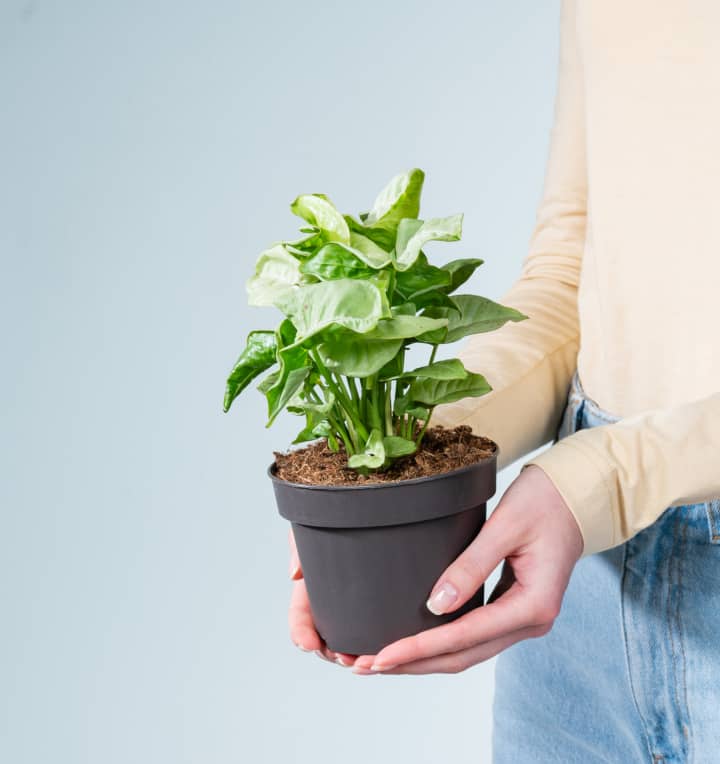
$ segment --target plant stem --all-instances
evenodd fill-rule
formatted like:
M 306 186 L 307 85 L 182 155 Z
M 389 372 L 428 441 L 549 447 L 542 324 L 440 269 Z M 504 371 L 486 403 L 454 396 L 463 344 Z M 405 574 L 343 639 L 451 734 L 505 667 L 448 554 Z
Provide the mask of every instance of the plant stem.
M 357 453 L 358 448 L 351 442 L 350 438 L 342 424 L 342 420 L 334 417 L 328 416 L 328 420 L 332 426 L 342 439 L 346 449 L 347 454 L 350 455 Z
M 355 378 L 348 378 L 347 380 L 353 402 L 358 409 L 361 403 L 361 399 L 356 386 L 355 382 Z
M 386 391 L 386 383 L 379 382 L 377 385 L 377 398 L 376 402 L 378 419 L 381 425 L 380 430 L 384 430 L 385 413 L 386 407 L 385 400 L 387 392 Z
M 368 434 L 355 407 L 348 397 L 341 379 L 338 385 L 331 372 L 326 368 L 316 350 L 311 352 L 311 356 L 315 362 L 317 367 L 328 386 L 335 396 L 340 416 L 339 418 L 349 424 L 351 422 L 360 437 L 366 442 Z M 358 442 L 357 448 L 361 448 Z
M 383 426 L 384 408 L 379 400 L 382 385 L 377 383 L 377 374 L 365 378 L 363 386 L 364 403 L 365 407 L 364 414 L 364 420 L 368 423 L 371 428 L 376 429 L 383 430 Z
M 415 440 L 416 447 L 420 448 L 419 447 L 422 440 L 428 427 L 432 414 L 434 406 L 428 409 L 429 413 L 426 419 L 420 432 Z
M 394 426 L 392 412 L 391 389 L 390 391 L 391 383 L 387 383 L 386 386 L 384 398 L 385 416 L 385 430 L 387 436 L 394 436 Z
M 313 387 L 306 386 L 306 394 L 308 398 L 312 401 L 317 404 L 321 404 L 323 402 L 323 398 L 317 394 Z
M 352 422 L 352 419 L 347 419 L 344 423 L 345 426 L 353 443 L 355 448 L 358 452 L 362 450 L 363 443 L 360 438 L 357 431 Z
M 431 365 L 434 361 L 438 347 L 437 343 L 432 346 L 432 349 L 428 365 Z

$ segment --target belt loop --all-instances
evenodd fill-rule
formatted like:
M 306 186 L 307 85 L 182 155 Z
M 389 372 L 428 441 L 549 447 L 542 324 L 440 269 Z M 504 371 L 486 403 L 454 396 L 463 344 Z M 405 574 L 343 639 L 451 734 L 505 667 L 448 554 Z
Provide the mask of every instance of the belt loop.
M 582 428 L 582 418 L 585 400 L 582 394 L 579 384 L 579 379 L 577 371 L 573 376 L 568 393 L 566 406 L 556 436 L 556 442 Z
M 720 499 L 714 499 L 705 504 L 709 528 L 710 544 L 720 544 Z

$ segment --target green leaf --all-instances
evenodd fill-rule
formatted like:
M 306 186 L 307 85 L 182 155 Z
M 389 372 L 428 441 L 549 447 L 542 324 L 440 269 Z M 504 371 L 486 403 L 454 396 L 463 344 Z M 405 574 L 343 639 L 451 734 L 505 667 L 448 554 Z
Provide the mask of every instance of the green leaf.
M 447 332 L 447 326 L 441 327 L 424 333 L 416 337 L 417 341 L 434 345 L 446 342 Z M 452 310 L 445 306 L 436 307 L 432 305 L 423 312 L 423 316 L 435 316 L 440 317 L 444 314 L 449 315 L 453 312 L 458 313 L 453 306 Z
M 280 370 L 276 370 L 266 376 L 257 386 L 257 390 L 264 394 L 267 394 L 268 390 L 272 388 L 277 382 L 280 376 Z
M 407 243 L 423 226 L 425 221 L 415 218 L 405 218 L 400 221 L 399 222 L 396 235 L 396 251 L 405 247 Z
M 435 317 L 446 317 L 448 321 L 447 333 L 440 339 L 434 342 L 450 343 L 469 335 L 492 331 L 502 326 L 509 321 L 517 322 L 524 320 L 528 317 L 513 308 L 506 307 L 486 298 L 474 295 L 458 295 L 451 298 L 456 310 L 445 308 L 427 308 L 423 315 Z M 424 336 L 422 341 L 428 341 Z
M 446 271 L 450 274 L 451 280 L 448 292 L 453 292 L 470 278 L 474 272 L 485 261 L 475 258 L 453 260 L 447 263 L 442 266 L 442 270 Z
M 335 403 L 335 396 L 330 390 L 325 390 L 325 401 L 319 403 L 309 400 L 303 395 L 302 389 L 288 402 L 287 409 L 293 413 L 301 413 L 313 415 L 317 415 L 317 417 L 322 419 L 330 413 Z
M 316 437 L 329 437 L 332 433 L 332 427 L 327 420 L 321 420 L 312 430 L 312 434 Z
M 405 352 L 401 349 L 385 366 L 380 369 L 378 373 L 380 381 L 384 381 L 398 378 L 403 372 Z
M 352 279 L 339 279 L 296 287 L 278 306 L 292 318 L 297 331 L 297 342 L 301 342 L 327 327 L 334 326 L 341 326 L 360 333 L 367 332 L 375 327 L 380 319 L 390 313 L 385 296 L 373 283 Z
M 383 444 L 386 459 L 392 459 L 413 454 L 417 449 L 415 443 L 411 440 L 406 439 L 398 436 L 388 436 L 383 438 Z
M 427 421 L 430 416 L 430 410 L 424 407 L 415 407 L 411 406 L 405 409 L 405 413 L 423 421 Z
M 372 207 L 363 221 L 366 226 L 386 228 L 394 230 L 402 218 L 418 218 L 422 188 L 425 176 L 422 170 L 415 168 L 405 172 L 401 173 L 391 179 L 378 195 Z
M 268 405 L 268 417 L 267 428 L 271 425 L 277 416 L 301 389 L 311 370 L 307 351 L 298 345 L 292 344 L 285 346 L 285 343 L 294 339 L 294 328 L 291 322 L 284 320 L 276 333 L 276 340 L 278 347 L 277 357 L 279 362 L 279 368 L 276 376 L 272 384 L 263 385 L 263 389 Z
M 308 366 L 287 369 L 287 373 L 281 373 L 276 383 L 266 392 L 266 396 L 268 403 L 268 421 L 266 426 L 269 427 L 280 412 L 302 386 L 310 371 Z
M 391 306 L 391 312 L 393 316 L 405 315 L 406 316 L 415 316 L 417 312 L 416 304 L 409 302 Z
M 310 428 L 307 427 L 300 431 L 292 442 L 293 445 L 315 440 L 318 436 L 315 436 Z
M 381 340 L 366 339 L 365 335 L 348 332 L 339 332 L 317 347 L 324 363 L 330 370 L 346 376 L 365 378 L 378 372 L 395 357 L 403 345 L 403 339 L 391 340 Z
M 462 232 L 462 226 L 463 214 L 459 214 L 444 218 L 434 218 L 424 222 L 418 228 L 416 220 L 408 221 L 404 220 L 399 223 L 395 249 L 395 265 L 398 270 L 406 270 L 414 263 L 418 256 L 422 247 L 430 241 L 455 241 L 460 239 Z
M 430 292 L 451 287 L 452 278 L 450 273 L 443 269 L 430 265 L 425 257 L 421 255 L 417 259 L 412 267 L 407 270 L 397 272 L 396 277 L 395 291 L 403 300 L 418 303 L 418 298 Z
M 300 267 L 303 273 L 311 273 L 307 270 L 302 269 L 307 267 L 308 262 L 321 255 L 325 257 L 330 255 L 338 260 L 345 253 L 346 258 L 354 258 L 366 266 L 364 273 L 368 273 L 366 277 L 372 276 L 370 269 L 377 271 L 389 266 L 392 261 L 392 256 L 369 239 L 357 233 L 351 233 L 351 244 L 344 244 L 336 242 L 332 242 L 323 246 L 311 257 L 304 261 Z M 307 252 L 302 254 L 306 257 L 313 253 Z M 352 276 L 356 279 L 361 276 Z
M 306 416 L 306 426 L 296 437 L 292 444 L 305 442 L 323 437 L 327 438 L 332 435 L 332 428 L 330 424 L 326 419 L 322 419 L 313 412 L 309 412 Z
M 427 408 L 415 405 L 414 406 L 406 394 L 396 399 L 394 407 L 394 414 L 401 417 L 408 415 L 425 421 L 430 417 L 430 412 Z
M 311 234 L 301 239 L 280 242 L 290 253 L 300 257 L 305 257 L 314 252 L 325 243 L 321 232 L 317 228 L 313 227 L 308 229 L 304 228 L 300 230 Z
M 392 261 L 392 257 L 390 253 L 377 244 L 370 238 L 364 234 L 353 231 L 350 235 L 350 243 L 353 253 L 371 267 L 375 269 L 382 269 L 389 265 Z
M 379 468 L 384 464 L 386 456 L 381 434 L 378 429 L 373 429 L 369 436 L 362 453 L 353 455 L 348 460 L 348 466 L 353 469 L 366 468 L 373 470 Z
M 366 226 L 349 215 L 344 215 L 344 218 L 351 231 L 351 240 L 352 238 L 352 233 L 358 234 L 371 241 L 386 253 L 390 253 L 393 249 L 395 245 L 395 229 L 389 229 L 378 227 Z
M 479 397 L 491 391 L 491 387 L 482 375 L 468 372 L 464 379 L 439 379 L 423 378 L 413 381 L 406 395 L 408 399 L 416 403 L 421 403 L 431 406 L 453 402 L 468 397 Z
M 305 275 L 312 275 L 324 281 L 335 280 L 343 278 L 360 279 L 367 279 L 375 272 L 347 248 L 337 243 L 327 243 L 317 253 L 304 260 L 300 267 L 300 272 Z
M 227 380 L 223 406 L 225 413 L 229 410 L 233 401 L 247 386 L 256 377 L 276 362 L 277 341 L 273 331 L 253 331 L 247 337 L 246 346 L 233 367 Z
M 300 280 L 299 264 L 296 258 L 289 253 L 282 244 L 277 244 L 261 254 L 256 263 L 254 275 L 249 279 L 246 286 L 249 304 L 255 306 L 275 305 L 287 295 Z
M 438 329 L 445 329 L 447 325 L 447 318 L 441 318 L 437 319 L 424 316 L 404 315 L 396 315 L 391 318 L 380 320 L 372 331 L 366 333 L 366 339 L 408 339 Z
M 295 342 L 297 331 L 294 325 L 290 319 L 284 317 L 279 326 L 277 332 L 278 346 L 283 349 L 291 345 Z
M 311 224 L 321 231 L 326 241 L 335 241 L 348 244 L 350 240 L 350 234 L 348 226 L 343 216 L 328 199 L 325 195 L 313 194 L 305 194 L 297 197 L 291 204 L 291 211 Z
M 418 295 L 414 298 L 417 305 L 418 310 L 430 307 L 445 307 L 454 309 L 454 304 L 444 289 L 443 291 L 434 290 L 421 295 Z
M 470 373 L 465 368 L 461 361 L 457 359 L 449 359 L 435 362 L 429 365 L 419 367 L 411 371 L 401 374 L 400 378 L 405 379 L 426 378 L 440 380 L 446 380 L 465 379 Z

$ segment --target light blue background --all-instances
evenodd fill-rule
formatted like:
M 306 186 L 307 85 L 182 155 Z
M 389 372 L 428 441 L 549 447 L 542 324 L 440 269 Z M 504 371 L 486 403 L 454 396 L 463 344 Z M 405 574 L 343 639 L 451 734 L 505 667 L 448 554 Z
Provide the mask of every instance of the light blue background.
M 1 1 L 0 12 L 0 251 L 2 255 L 2 485 L 0 499 L 0 760 L 9 764 L 228 764 L 232 762 L 488 762 L 492 662 L 455 677 L 359 678 L 296 650 L 286 635 L 286 524 L 277 516 L 265 472 L 273 451 L 288 444 L 297 422 L 288 416 L 266 431 L 262 397 L 251 390 L 226 417 L 220 407 L 225 377 L 249 329 L 272 323 L 273 315 L 245 306 L 244 283 L 261 248 L 296 231 L 288 205 L 297 193 L 327 191 L 344 211 L 364 210 L 390 175 L 416 165 L 427 170 L 424 208 L 430 216 L 466 212 L 463 243 L 437 246 L 443 255 L 487 258 L 470 288 L 496 299 L 512 283 L 525 253 L 542 184 L 555 85 L 559 2 L 337 2 Z

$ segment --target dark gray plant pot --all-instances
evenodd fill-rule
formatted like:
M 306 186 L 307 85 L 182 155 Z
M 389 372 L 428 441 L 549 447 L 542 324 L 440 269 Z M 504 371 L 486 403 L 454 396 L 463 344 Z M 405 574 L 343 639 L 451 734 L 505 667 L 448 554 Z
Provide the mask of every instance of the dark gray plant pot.
M 442 572 L 476 536 L 485 521 L 487 500 L 495 493 L 497 450 L 495 455 L 473 465 L 431 477 L 388 483 L 353 486 L 311 486 L 287 482 L 276 477 L 274 464 L 269 469 L 280 515 L 291 521 L 316 627 L 330 649 L 350 654 L 374 654 L 393 641 L 453 620 L 483 603 L 483 588 L 456 613 L 435 617 L 425 606 L 429 593 Z

